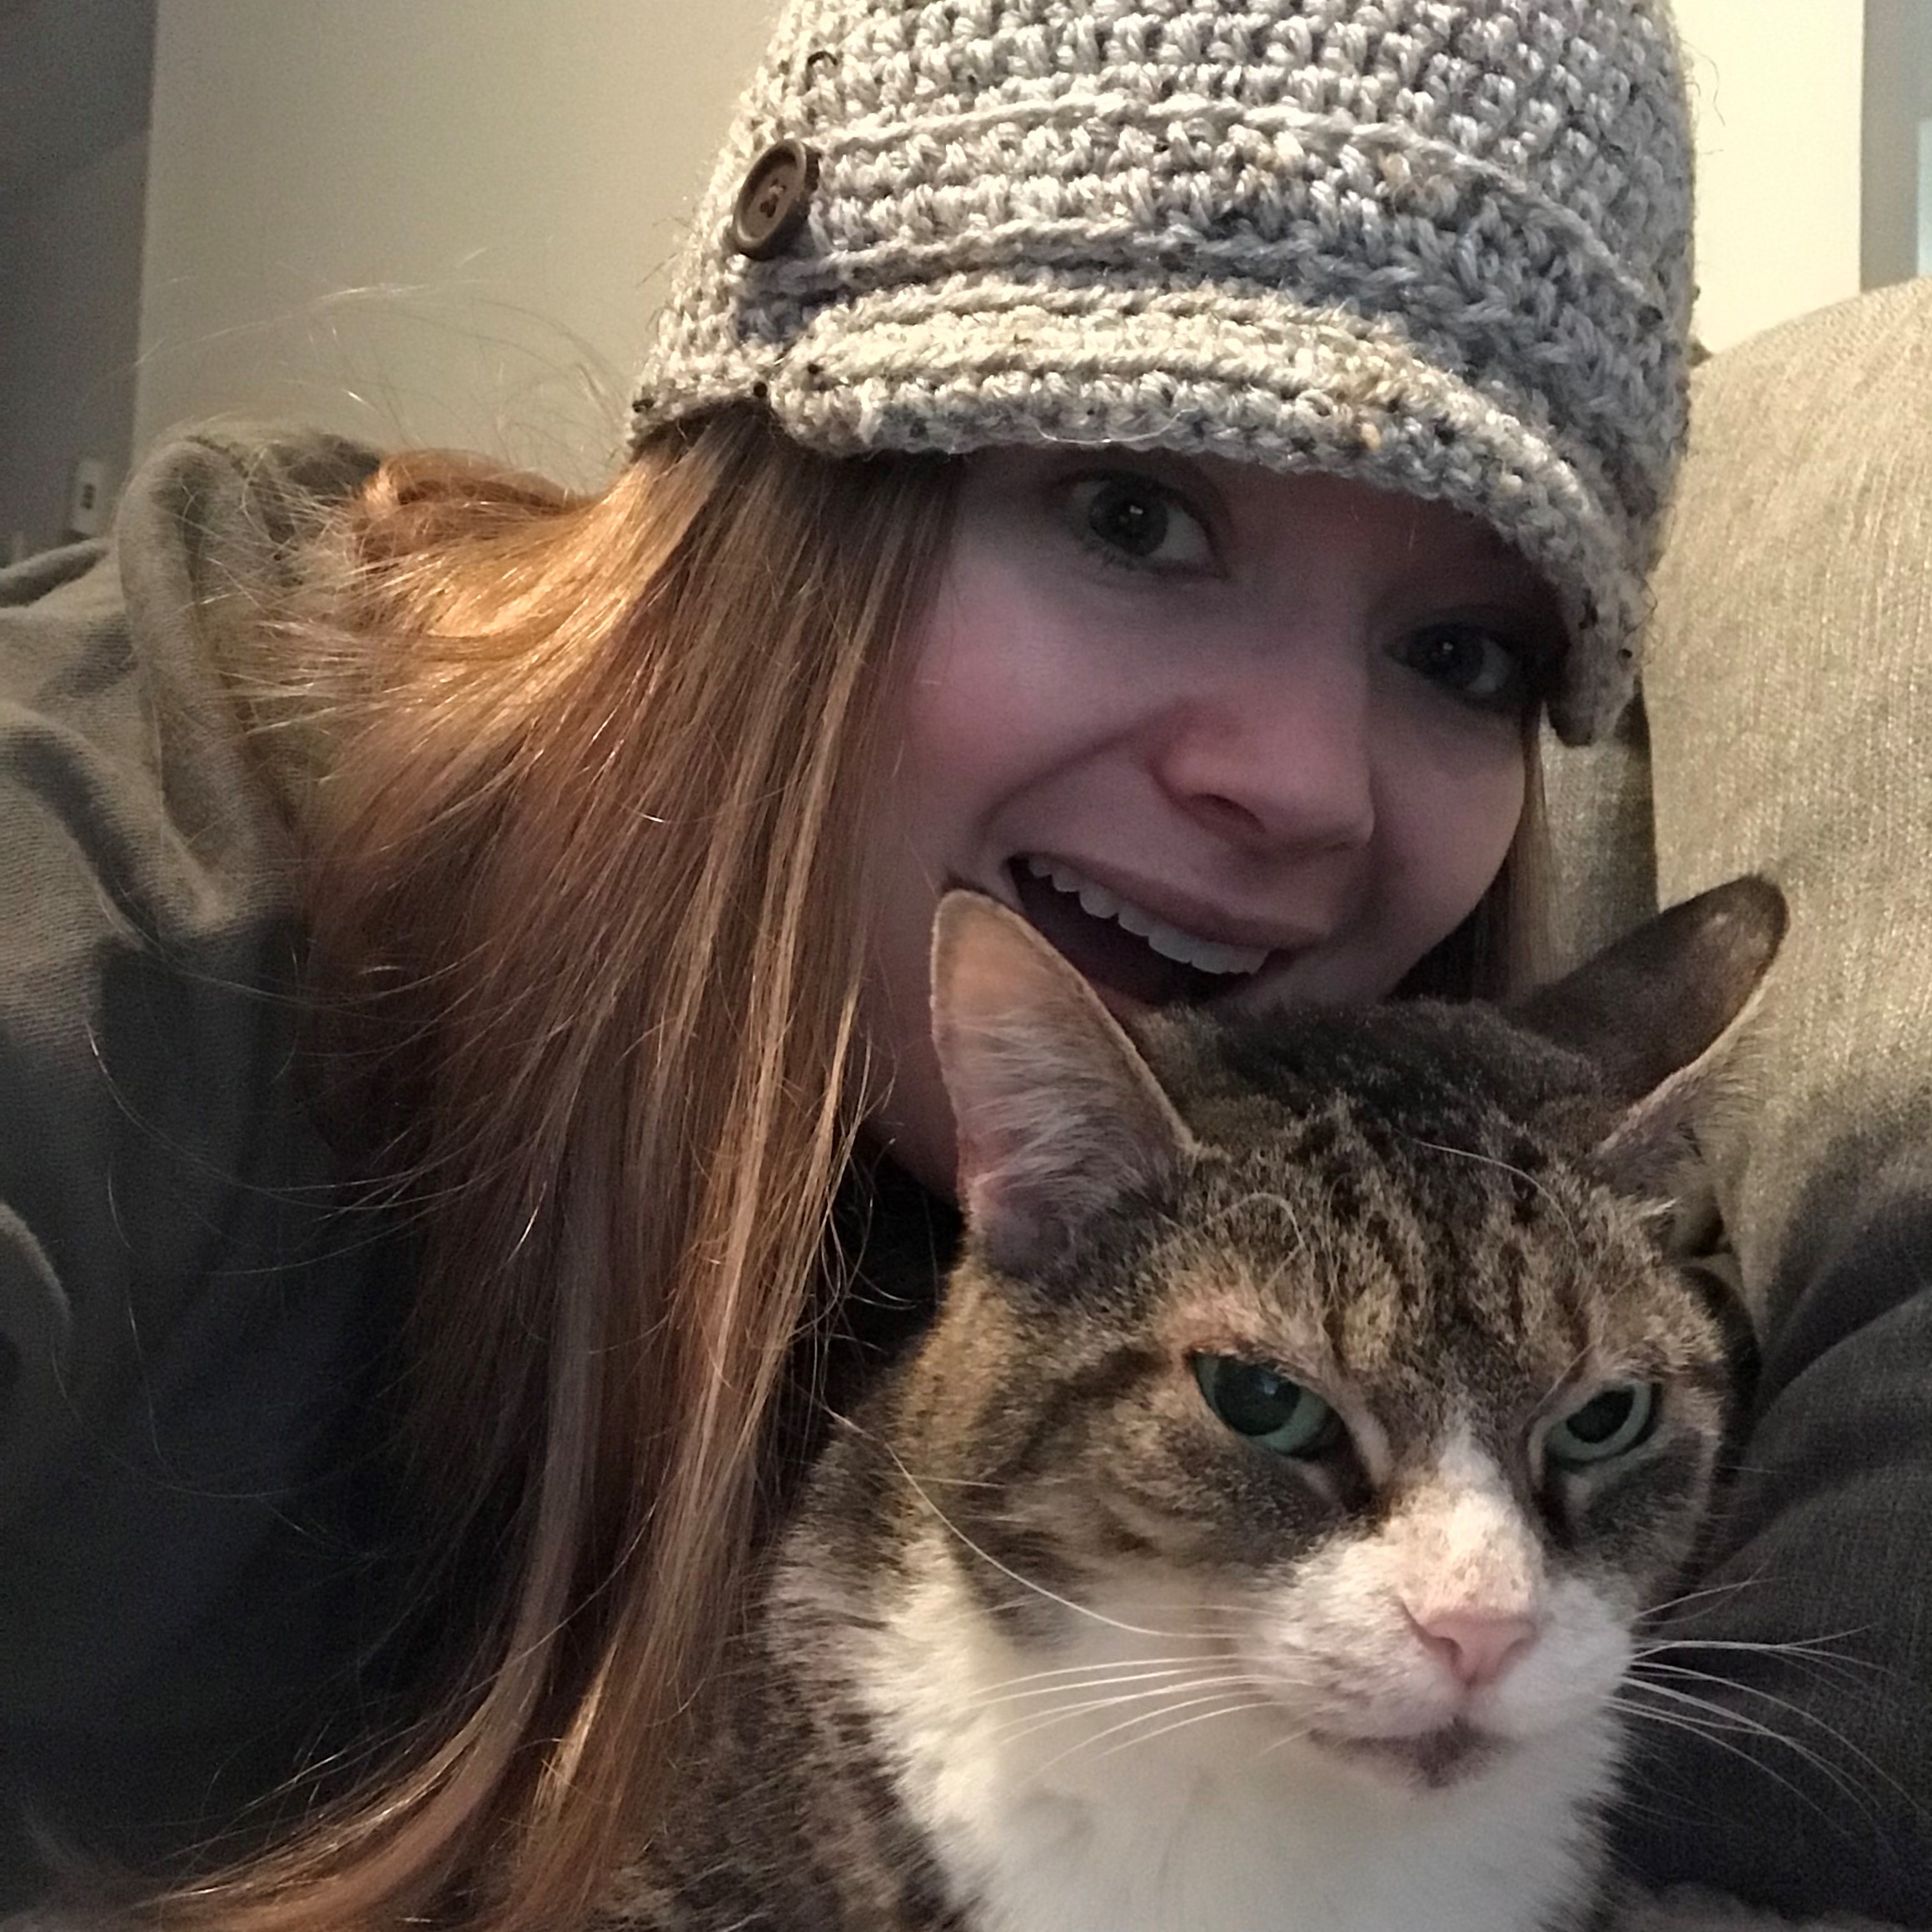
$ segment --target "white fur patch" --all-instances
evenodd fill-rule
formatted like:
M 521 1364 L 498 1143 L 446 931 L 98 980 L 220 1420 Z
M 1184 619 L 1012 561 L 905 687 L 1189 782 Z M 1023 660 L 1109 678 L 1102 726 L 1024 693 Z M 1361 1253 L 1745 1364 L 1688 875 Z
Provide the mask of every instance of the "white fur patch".
M 1337 1545 L 1241 1603 L 1202 1603 L 1183 1581 L 1093 1613 L 1068 1608 L 1053 1649 L 1018 1646 L 978 1607 L 955 1565 L 973 1559 L 937 1528 L 920 1553 L 919 1579 L 854 1661 L 905 1801 L 984 1932 L 1538 1932 L 1586 1890 L 1595 1852 L 1594 1810 L 1613 1775 L 1616 1733 L 1605 1700 L 1629 1653 L 1619 1618 L 1584 1585 L 1545 1586 L 1527 1524 L 1508 1526 L 1467 1467 L 1415 1520 Z M 1391 1589 L 1426 1546 L 1464 1577 L 1522 1579 L 1542 1625 L 1537 1645 L 1499 1681 L 1466 1699 L 1409 1627 Z M 1506 1743 L 1481 1770 L 1434 1789 L 1303 1735 L 1309 1727 L 1347 1738 L 1422 1735 L 1459 1714 Z

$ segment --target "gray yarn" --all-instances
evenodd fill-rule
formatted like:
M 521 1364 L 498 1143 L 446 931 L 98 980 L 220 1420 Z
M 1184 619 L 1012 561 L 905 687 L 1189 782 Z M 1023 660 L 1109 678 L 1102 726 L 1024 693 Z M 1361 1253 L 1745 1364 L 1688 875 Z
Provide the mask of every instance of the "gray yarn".
M 1663 0 L 793 0 L 748 94 L 676 271 L 634 407 L 634 448 L 660 426 L 727 402 L 756 397 L 799 441 L 828 452 L 968 450 L 1000 443 L 1122 443 L 1321 470 L 1443 500 L 1486 520 L 1538 566 L 1561 596 L 1572 641 L 1551 706 L 1558 732 L 1575 743 L 1601 731 L 1630 695 L 1648 573 L 1685 435 L 1690 276 L 1690 143 L 1680 61 Z M 806 225 L 780 256 L 752 262 L 728 238 L 732 207 L 752 160 L 784 137 L 807 142 L 819 164 Z

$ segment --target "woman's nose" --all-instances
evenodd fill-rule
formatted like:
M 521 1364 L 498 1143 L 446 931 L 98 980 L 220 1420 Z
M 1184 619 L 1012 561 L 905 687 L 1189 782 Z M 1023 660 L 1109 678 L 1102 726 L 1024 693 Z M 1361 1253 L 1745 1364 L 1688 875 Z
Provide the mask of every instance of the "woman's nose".
M 1157 772 L 1163 787 L 1181 809 L 1221 836 L 1244 844 L 1323 849 L 1354 848 L 1367 844 L 1375 824 L 1371 705 L 1367 676 L 1351 669 L 1297 678 L 1277 665 L 1267 676 L 1230 682 L 1178 705 L 1161 735 Z

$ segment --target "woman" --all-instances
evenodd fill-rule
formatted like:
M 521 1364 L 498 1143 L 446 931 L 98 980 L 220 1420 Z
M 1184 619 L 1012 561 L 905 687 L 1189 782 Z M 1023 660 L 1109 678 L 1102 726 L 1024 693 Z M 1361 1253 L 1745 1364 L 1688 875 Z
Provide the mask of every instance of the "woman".
M 1019 907 L 1123 1008 L 1175 996 L 1249 1002 L 1508 985 L 1533 949 L 1539 823 L 1529 745 L 1543 710 L 1572 741 L 1601 732 L 1631 694 L 1646 575 L 1685 433 L 1690 167 L 1676 46 L 1648 0 L 1390 7 L 798 0 L 782 21 L 696 223 L 635 406 L 631 464 L 590 500 L 446 459 L 204 437 L 157 460 L 122 520 L 119 588 L 71 552 L 14 580 L 27 724 L 7 755 L 51 952 L 17 973 L 23 1104 L 2 1198 L 13 1377 L 7 1596 L 21 1830 L 157 1856 L 217 1820 L 253 1834 L 250 1861 L 177 1894 L 171 1912 L 208 1925 L 386 1926 L 427 1911 L 503 1929 L 570 1925 L 651 1819 L 763 1511 L 779 1506 L 802 1385 L 862 1364 L 875 1314 L 843 1299 L 857 1247 L 943 1247 L 951 1128 L 925 1043 L 926 938 L 939 894 L 968 882 Z

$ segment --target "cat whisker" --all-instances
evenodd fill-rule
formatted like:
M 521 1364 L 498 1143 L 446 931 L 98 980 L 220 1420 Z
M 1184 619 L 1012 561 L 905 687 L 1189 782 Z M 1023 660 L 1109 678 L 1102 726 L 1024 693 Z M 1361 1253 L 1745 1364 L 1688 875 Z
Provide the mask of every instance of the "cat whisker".
M 1717 1671 L 1703 1670 L 1687 1664 L 1645 1658 L 1631 1669 L 1632 1681 L 1651 1685 L 1665 1677 L 1683 1682 L 1705 1684 L 1735 1695 L 1750 1695 L 1775 1705 L 1780 1705 L 1815 1723 L 1821 1722 L 1798 1705 L 1793 1704 L 1771 1690 L 1740 1678 Z M 1797 1659 L 1822 1671 L 1823 1666 L 1817 1660 Z
M 1640 1625 L 1650 1622 L 1683 1609 L 1686 1606 L 1759 1586 L 1769 1580 L 1766 1573 L 1760 1572 L 1752 1576 L 1704 1586 L 1662 1601 L 1645 1609 L 1639 1619 Z
M 1305 1740 L 1311 1733 L 1311 1727 L 1305 1726 L 1288 1732 L 1268 1742 L 1258 1755 L 1259 1758 L 1266 1758 L 1278 1750 Z
M 1187 1606 L 1190 1613 L 1197 1612 L 1205 1617 L 1222 1617 L 1230 1620 L 1227 1631 L 1220 1634 L 1249 1626 L 1255 1614 L 1255 1605 L 1252 1602 L 1220 1602 L 1192 1598 Z M 1117 1591 L 1115 1600 L 1118 1606 L 1129 1607 L 1138 1600 L 1131 1591 Z
M 931 1487 L 1008 1491 L 1014 1487 L 1009 1478 L 980 1478 L 914 1470 L 879 1435 L 847 1412 L 827 1409 L 824 1412 L 829 1424 L 888 1453 L 911 1483 Z M 1058 1484 L 1071 1482 L 1075 1478 L 1062 1472 L 1044 1472 L 1028 1476 L 1026 1487 L 1029 1495 Z
M 995 1491 L 1011 1491 L 1014 1486 L 1008 1478 L 981 1478 L 923 1471 L 917 1473 L 896 1454 L 893 1457 L 909 1481 L 934 1488 L 968 1489 Z M 887 1447 L 883 1439 L 850 1417 L 839 1412 L 827 1412 L 829 1422 L 854 1437 L 884 1450 Z M 1028 1476 L 1026 1490 L 1029 1495 L 1073 1479 L 1066 1475 L 1048 1472 Z
M 1032 1684 L 1044 1679 L 1066 1680 L 1091 1677 L 1093 1681 L 1132 1682 L 1139 1671 L 1152 1675 L 1172 1666 L 1171 1675 L 1188 1669 L 1233 1668 L 1244 1663 L 1241 1654 L 1216 1640 L 1217 1632 L 1198 1633 L 1202 1648 L 1176 1657 L 1122 1658 L 1109 1662 L 1068 1666 L 1018 1675 L 985 1686 L 989 1690 L 1003 1693 L 1012 1687 Z M 1278 1656 L 1269 1663 L 1267 1676 L 1280 1682 L 1305 1685 L 1317 1681 L 1307 1674 L 1297 1675 Z M 1021 1599 L 999 1606 L 1009 1610 L 1021 1607 Z
M 1565 1366 L 1547 1384 L 1541 1399 L 1545 1404 L 1552 1400 L 1590 1353 L 1590 1344 L 1586 1342 L 1577 1349 Z
M 1614 1707 L 1628 1716 L 1661 1729 L 1677 1730 L 1701 1740 L 1735 1756 L 1782 1787 L 1827 1825 L 1833 1823 L 1831 1815 L 1817 1799 L 1755 1754 L 1747 1750 L 1724 1734 L 1740 1728 L 1730 1724 L 1716 1725 L 1677 1712 L 1631 1705 L 1621 1694 L 1612 1700 Z
M 1174 1720 L 1143 1735 L 1123 1740 L 1099 1754 L 1095 1761 L 1101 1761 L 1123 1750 L 1147 1745 L 1161 1737 L 1196 1724 L 1271 1708 L 1271 1701 L 1266 1698 L 1231 1704 L 1220 1710 L 1208 1710 Z
M 1216 1696 L 1231 1695 L 1242 1679 L 1203 1679 L 1163 1687 L 1160 1691 L 1129 1694 L 1118 1697 L 1088 1700 L 1053 1712 L 1028 1714 L 989 1734 L 988 1742 L 1005 1745 L 1017 1744 L 1073 1720 L 1083 1718 L 1131 1704 L 1143 1704 L 1151 1707 L 1138 1714 L 1142 1718 L 1157 1717 L 1167 1710 L 1188 1708 L 1203 1700 L 1188 1693 L 1203 1692 Z
M 1621 1698 L 1613 1700 L 1614 1707 L 1625 1716 L 1662 1729 L 1675 1730 L 1726 1750 L 1779 1784 L 1808 1805 L 1821 1817 L 1826 1815 L 1814 1799 L 1764 1761 L 1726 1740 L 1735 1735 L 1753 1735 L 1747 1727 L 1676 1710 L 1630 1705 Z
M 1869 1626 L 1853 1626 L 1804 1638 L 1744 1639 L 1720 1639 L 1685 1636 L 1641 1640 L 1640 1647 L 1645 1653 L 1661 1650 L 1740 1651 L 1778 1652 L 1809 1652 L 1844 1660 L 1842 1653 L 1825 1650 L 1825 1646 L 1845 1642 L 1870 1633 Z
M 1855 1677 L 1860 1671 L 1873 1677 L 1895 1676 L 1897 1673 L 1875 1661 L 1824 1648 L 1825 1645 L 1864 1633 L 1847 1631 L 1811 1640 L 1731 1640 L 1668 1639 L 1638 1644 L 1634 1654 L 1634 1663 L 1642 1666 L 1666 1655 L 1741 1655 L 1790 1660 L 1822 1671 L 1832 1671 Z M 1696 1672 L 1715 1681 L 1727 1681 L 1713 1673 Z M 1672 1667 L 1689 1669 L 1681 1664 Z
M 1725 1690 L 1754 1696 L 1811 1726 L 1886 1785 L 1915 1810 L 1924 1810 L 1918 1799 L 1876 1760 L 1832 1725 L 1803 1706 L 1767 1690 L 1683 1666 L 1653 1664 L 1651 1668 L 1677 1677 L 1705 1682 Z M 1764 1733 L 1812 1762 L 1829 1777 L 1835 1770 L 1825 1759 L 1795 1738 L 1767 1724 L 1762 1726 Z M 1689 1699 L 1695 1694 L 1662 1686 L 1641 1676 L 1631 1679 L 1636 1686 L 1661 1693 L 1667 1690 Z M 1748 1715 L 1701 1697 L 1694 1701 L 1748 1721 Z
M 1760 1736 L 1782 1743 L 1790 1741 L 1770 1724 L 1676 1686 L 1636 1679 L 1629 1687 L 1706 1713 L 1708 1720 L 1729 1731 Z
M 1255 1606 L 1208 1604 L 1187 1606 L 1187 1628 L 1147 1627 L 1122 1622 L 1118 1627 L 1169 1640 L 1198 1645 L 1208 1651 L 1237 1643 L 1255 1631 L 1257 1613 Z M 1108 1594 L 1107 1611 L 1086 1606 L 1096 1618 L 1111 1615 L 1118 1619 L 1157 1615 L 1161 1609 L 1174 1610 L 1174 1605 L 1153 1605 L 1144 1613 L 1135 1609 L 1135 1598 Z M 1024 1605 L 1025 1598 L 1000 1599 L 998 1608 L 1014 1611 Z M 1037 1587 L 1028 1583 L 1028 1594 L 1037 1594 Z
M 1685 1690 L 1635 1678 L 1626 1686 L 1707 1714 L 1733 1735 L 1750 1735 L 1779 1745 L 1823 1775 L 1835 1790 L 1862 1814 L 1875 1828 L 1880 1821 L 1867 1794 L 1816 1750 L 1770 1724 Z M 1883 1770 L 1821 1721 L 1813 1719 L 1836 1743 L 1845 1745 L 1871 1770 Z M 1732 1745 L 1745 1758 L 1773 1776 L 1780 1775 L 1758 1757 Z M 1697 1727 L 1715 1742 L 1719 1741 L 1717 1729 L 1707 1720 Z M 1641 1708 L 1618 1698 L 1619 1705 L 1636 1715 L 1644 1715 Z M 1796 1795 L 1806 1795 L 1788 1779 L 1780 1776 L 1778 1780 Z M 1770 1700 L 1798 1715 L 1810 1715 L 1778 1699 Z
M 1194 1655 L 1174 1656 L 1151 1656 L 1118 1660 L 1110 1663 L 1091 1662 L 1045 1668 L 995 1681 L 987 1688 L 998 1692 L 1048 1679 L 1093 1676 L 1109 1672 L 1133 1671 L 1168 1666 L 1184 1668 L 1213 1661 L 1211 1657 Z
M 1064 1597 L 1023 1576 L 989 1556 L 986 1558 L 995 1570 L 1013 1578 L 1026 1591 L 1024 1596 L 988 1601 L 990 1606 L 1010 1611 L 1023 1607 L 1031 1599 L 1043 1597 L 1062 1605 L 1094 1621 L 1128 1634 L 1173 1641 L 1210 1644 L 1218 1639 L 1232 1638 L 1241 1634 L 1240 1626 L 1232 1626 L 1222 1631 L 1204 1624 L 1193 1628 L 1173 1628 L 1133 1623 Z M 968 1548 L 977 1550 L 968 1539 L 960 1536 Z M 959 1536 L 956 1526 L 947 1525 L 954 1535 Z
M 1203 1216 L 1199 1227 L 1188 1229 L 1182 1235 L 1166 1237 L 1155 1245 L 1154 1265 L 1172 1265 L 1171 1257 L 1189 1252 L 1198 1242 L 1201 1234 L 1219 1228 L 1257 1203 L 1277 1208 L 1294 1230 L 1294 1246 L 1282 1257 L 1276 1272 L 1306 1254 L 1309 1242 L 1296 1206 L 1277 1190 L 1255 1189 Z M 1268 1244 L 1272 1251 L 1277 1244 L 1271 1241 Z
M 1010 1492 L 1013 1486 L 1009 1480 L 939 1475 L 928 1471 L 922 1475 L 921 1481 L 932 1487 Z M 1049 1486 L 1053 1481 L 1068 1479 L 1043 1476 L 1028 1481 L 1028 1494 Z
M 993 1733 L 993 1738 L 1002 1743 L 1014 1743 L 1075 1717 L 1134 1704 L 1145 1704 L 1165 1700 L 1168 1708 L 1188 1708 L 1202 1699 L 1187 1694 L 1208 1691 L 1223 1695 L 1238 1686 L 1258 1689 L 1250 1674 L 1237 1673 L 1216 1677 L 1197 1677 L 1178 1684 L 1083 1700 L 1046 1712 L 1028 1712 Z
M 1574 1220 L 1566 1207 L 1546 1185 L 1521 1167 L 1496 1157 L 1405 1133 L 1402 1136 L 1414 1146 L 1500 1170 L 1520 1178 L 1549 1203 L 1569 1236 L 1573 1247 L 1578 1245 L 1579 1237 Z
M 1188 1629 L 1180 1634 L 1188 1640 L 1206 1643 L 1224 1641 L 1253 1629 L 1257 1611 L 1254 1605 L 1188 1602 L 1182 1612 L 1190 1619 Z M 1117 1615 L 1128 1616 L 1143 1614 L 1136 1606 L 1144 1600 L 1111 1591 L 1107 1600 L 1110 1609 Z M 1181 1606 L 1156 1600 L 1148 1604 L 1146 1614 L 1153 1616 L 1163 1608 L 1172 1612 Z
M 1127 1634 L 1166 1638 L 1185 1637 L 1193 1633 L 1149 1628 L 1127 1623 L 1080 1604 L 1020 1574 L 972 1539 L 946 1514 L 889 1442 L 879 1438 L 877 1443 L 939 1523 L 979 1560 L 1023 1589 L 1069 1611 Z
M 1274 1189 L 1252 1189 L 1204 1217 L 1205 1225 L 1210 1227 L 1217 1227 L 1233 1218 L 1251 1207 L 1258 1204 L 1277 1208 L 1296 1231 L 1298 1240 L 1305 1246 L 1305 1235 L 1298 1211 L 1284 1193 Z
M 1088 1737 L 1076 1740 L 1039 1767 L 1040 1775 L 1068 1759 L 1088 1751 L 1106 1740 L 1202 1705 L 1220 1706 L 1220 1710 L 1200 1713 L 1201 1716 L 1236 1714 L 1245 1710 L 1263 1708 L 1268 1700 L 1262 1697 L 1233 1698 L 1228 1688 L 1209 1690 L 1203 1695 L 1170 1707 L 1140 1712 Z M 1180 1725 L 1163 1725 L 1145 1736 L 1128 1740 L 1131 1743 L 1146 1743 Z M 1125 1745 L 1118 1745 L 1098 1755 L 1102 1760 Z
M 1731 1694 L 1753 1696 L 1795 1719 L 1815 1727 L 1882 1779 L 1893 1782 L 1901 1795 L 1910 1796 L 1879 1764 L 1841 1733 L 1803 1706 L 1760 1687 L 1679 1666 L 1652 1666 L 1652 1669 L 1679 1679 L 1705 1683 Z M 1713 1709 L 1720 1709 L 1740 1722 L 1757 1723 L 1762 1730 L 1796 1751 L 1804 1750 L 1795 1737 L 1716 1700 L 1697 1697 L 1695 1700 Z M 1661 1695 L 1694 1695 L 1680 1685 L 1667 1686 L 1641 1676 L 1633 1681 L 1641 1687 Z
M 1767 1762 L 1762 1755 L 1735 1741 L 1738 1727 L 1712 1725 L 1681 1714 L 1650 1710 L 1630 1712 L 1657 1728 L 1678 1730 L 1727 1753 L 1779 1786 L 1827 1830 L 1850 1840 L 1855 1835 L 1849 1830 L 1842 1815 L 1827 1807 L 1815 1795 Z M 1827 1780 L 1875 1835 L 1882 1831 L 1882 1825 L 1865 1795 L 1827 1771 Z
M 1203 1661 L 1198 1658 L 1186 1665 L 1121 1674 L 1116 1667 L 1111 1675 L 1105 1666 L 1066 1681 L 1008 1690 L 995 1688 L 994 1694 L 980 1695 L 974 1700 L 974 1710 L 985 1710 L 1001 1705 L 1057 1696 L 1091 1689 L 1152 1682 L 1157 1679 L 1185 1678 Z

